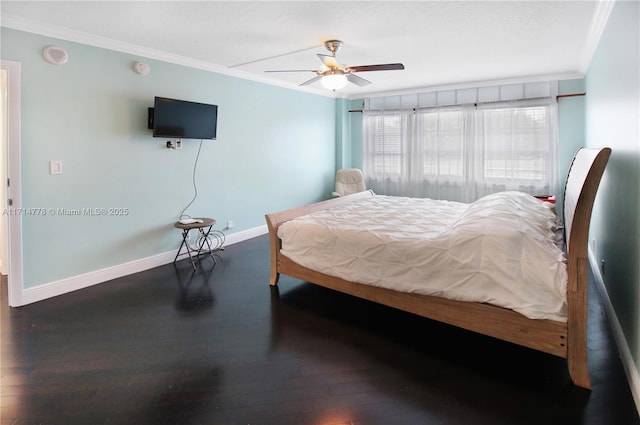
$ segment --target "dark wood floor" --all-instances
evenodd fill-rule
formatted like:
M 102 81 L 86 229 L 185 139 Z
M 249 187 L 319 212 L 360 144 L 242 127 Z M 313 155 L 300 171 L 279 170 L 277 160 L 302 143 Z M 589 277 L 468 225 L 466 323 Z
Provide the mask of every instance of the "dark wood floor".
M 268 286 L 268 243 L 266 235 L 227 247 L 215 268 L 207 258 L 193 275 L 187 262 L 161 267 L 20 308 L 6 308 L 6 284 L 2 289 L 1 403 L 3 424 L 88 425 L 96 424 L 315 425 L 524 424 L 539 425 L 568 424 L 639 425 L 640 421 L 596 290 L 590 292 L 589 348 L 593 385 L 591 393 L 571 386 L 564 360 L 416 317 L 285 277 L 281 279 L 279 293 Z

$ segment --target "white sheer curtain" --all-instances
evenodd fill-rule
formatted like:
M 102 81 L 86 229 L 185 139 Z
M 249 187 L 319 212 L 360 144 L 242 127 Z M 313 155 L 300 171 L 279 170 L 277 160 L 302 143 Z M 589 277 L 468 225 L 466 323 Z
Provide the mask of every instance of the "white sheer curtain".
M 505 190 L 517 190 L 534 194 L 558 194 L 557 151 L 558 138 L 557 121 L 557 104 L 554 97 L 545 99 L 528 100 L 479 105 L 476 112 L 476 142 L 483 152 L 482 168 L 476 172 L 474 180 L 476 184 L 476 197 Z
M 469 202 L 488 194 L 506 190 L 518 190 L 534 194 L 557 194 L 557 114 L 555 97 L 548 96 L 544 98 L 456 105 L 410 108 L 384 109 L 365 109 L 363 124 L 363 169 L 368 187 L 381 194 L 430 198 Z

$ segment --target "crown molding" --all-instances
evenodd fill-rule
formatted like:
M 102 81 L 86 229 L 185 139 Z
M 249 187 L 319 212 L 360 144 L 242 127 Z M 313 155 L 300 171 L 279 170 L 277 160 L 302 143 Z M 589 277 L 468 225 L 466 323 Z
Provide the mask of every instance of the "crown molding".
M 579 66 L 579 72 L 586 74 L 594 55 L 604 31 L 609 18 L 617 0 L 602 0 L 598 2 L 597 7 L 593 16 L 590 29 L 586 39 L 583 51 L 581 55 Z
M 70 30 L 47 24 L 10 15 L 3 14 L 0 19 L 0 26 L 49 37 L 133 55 L 137 57 L 141 57 L 184 66 L 252 81 L 322 96 L 336 98 L 334 93 L 312 87 L 298 85 L 267 77 L 263 77 L 255 74 L 167 52 L 95 35 L 79 31 Z

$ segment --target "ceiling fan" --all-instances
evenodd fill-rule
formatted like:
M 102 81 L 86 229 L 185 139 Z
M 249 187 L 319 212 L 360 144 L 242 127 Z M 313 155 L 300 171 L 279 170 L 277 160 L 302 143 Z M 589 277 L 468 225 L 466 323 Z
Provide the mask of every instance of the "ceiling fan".
M 331 55 L 321 54 L 317 54 L 318 58 L 322 61 L 324 66 L 318 70 L 272 70 L 264 72 L 314 72 L 316 76 L 300 84 L 300 86 L 304 86 L 309 85 L 319 80 L 325 88 L 335 91 L 344 87 L 348 81 L 361 87 L 371 84 L 370 81 L 354 74 L 356 72 L 386 71 L 389 70 L 403 70 L 405 66 L 401 63 L 397 63 L 355 66 L 348 66 L 338 63 L 335 56 L 337 51 L 342 47 L 343 42 L 339 40 L 328 40 L 323 45 L 330 51 Z

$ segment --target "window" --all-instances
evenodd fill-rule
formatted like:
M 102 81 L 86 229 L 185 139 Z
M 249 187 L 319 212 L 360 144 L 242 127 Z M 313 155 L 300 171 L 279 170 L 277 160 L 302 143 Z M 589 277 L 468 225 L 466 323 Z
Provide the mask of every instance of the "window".
M 463 133 L 462 111 L 443 111 L 441 112 L 421 112 L 416 114 L 419 132 L 418 137 L 422 139 L 422 160 L 422 173 L 427 180 L 435 181 L 439 178 L 458 179 L 463 176 L 463 157 L 462 153 Z
M 556 159 L 557 139 L 555 125 L 555 100 L 549 97 L 542 99 L 521 100 L 513 102 L 501 102 L 388 111 L 365 111 L 364 122 L 363 167 L 368 187 L 381 194 L 427 197 L 469 202 L 487 194 L 505 190 L 518 190 L 536 194 L 556 193 Z
M 549 175 L 548 158 L 552 157 L 550 153 L 550 144 L 546 141 L 549 133 L 548 124 L 548 108 L 540 106 L 515 108 L 502 108 L 483 111 L 483 123 L 485 146 L 485 160 L 483 170 L 484 180 L 499 183 L 504 180 L 519 181 L 523 183 L 534 181 L 543 183 Z
M 400 175 L 402 168 L 403 147 L 402 144 L 403 137 L 402 133 L 404 129 L 402 115 L 380 115 L 371 117 L 372 125 L 372 136 L 374 140 L 372 156 L 374 157 L 374 168 L 377 173 L 384 173 Z

